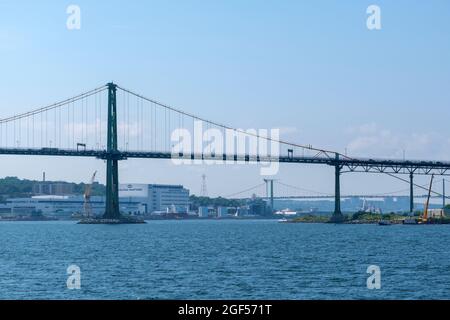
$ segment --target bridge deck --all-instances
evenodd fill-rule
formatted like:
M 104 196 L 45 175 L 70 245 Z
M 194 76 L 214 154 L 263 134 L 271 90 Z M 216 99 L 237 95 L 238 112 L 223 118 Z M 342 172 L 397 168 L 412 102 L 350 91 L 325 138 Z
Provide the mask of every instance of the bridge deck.
M 206 160 L 248 162 L 274 162 L 304 164 L 318 164 L 345 167 L 350 172 L 363 172 L 386 173 L 407 174 L 411 173 L 416 174 L 427 174 L 450 175 L 450 162 L 446 161 L 403 160 L 387 159 L 349 158 L 341 158 L 337 160 L 333 157 L 322 156 L 318 157 L 298 156 L 263 157 L 259 156 L 239 155 L 225 155 L 197 154 L 174 155 L 169 152 L 116 151 L 112 154 L 104 150 L 86 150 L 50 148 L 0 148 L 0 155 L 58 156 L 81 157 L 92 157 L 102 159 L 106 159 L 109 157 L 114 157 L 118 159 L 137 158 L 150 159 L 178 159 L 195 160 L 193 159 Z

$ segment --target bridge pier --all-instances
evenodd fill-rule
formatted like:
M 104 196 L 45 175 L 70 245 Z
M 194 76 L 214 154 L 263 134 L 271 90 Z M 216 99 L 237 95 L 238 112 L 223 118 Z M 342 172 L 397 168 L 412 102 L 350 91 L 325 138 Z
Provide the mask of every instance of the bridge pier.
M 341 211 L 341 206 L 340 185 L 340 180 L 341 170 L 342 168 L 339 159 L 339 154 L 336 154 L 335 157 L 335 209 L 333 214 L 331 217 L 330 222 L 336 223 L 340 223 L 344 221 L 344 217 Z
M 106 186 L 106 203 L 105 212 L 103 216 L 104 219 L 120 219 L 121 217 L 119 208 L 118 187 L 118 160 L 112 159 L 107 159 L 107 168 L 106 173 L 107 177 Z
M 412 171 L 410 174 L 410 213 L 412 214 L 414 211 L 414 175 Z
M 445 209 L 446 205 L 446 194 L 445 179 L 443 179 L 443 188 L 442 197 L 443 205 L 443 209 Z

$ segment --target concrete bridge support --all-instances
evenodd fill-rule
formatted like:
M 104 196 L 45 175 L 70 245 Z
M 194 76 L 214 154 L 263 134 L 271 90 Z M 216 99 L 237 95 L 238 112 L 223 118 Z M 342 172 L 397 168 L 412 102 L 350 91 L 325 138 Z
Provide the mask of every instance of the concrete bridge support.
M 335 209 L 333 214 L 330 220 L 330 222 L 339 223 L 344 221 L 344 217 L 341 211 L 341 206 L 340 185 L 340 179 L 341 171 L 342 167 L 339 160 L 339 154 L 336 154 L 335 157 Z
M 410 174 L 410 213 L 413 213 L 414 211 L 414 175 L 412 171 Z

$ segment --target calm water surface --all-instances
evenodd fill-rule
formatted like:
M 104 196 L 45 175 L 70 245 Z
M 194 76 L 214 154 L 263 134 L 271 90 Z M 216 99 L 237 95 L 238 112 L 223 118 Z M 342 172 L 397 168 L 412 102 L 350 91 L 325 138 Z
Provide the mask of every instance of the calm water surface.
M 78 225 L 73 222 L 0 222 L 0 299 L 271 299 L 450 299 L 450 225 L 420 226 L 337 225 L 319 224 L 284 224 L 273 221 L 151 221 L 145 225 Z M 366 286 L 368 265 L 379 265 L 382 273 L 381 290 L 368 290 Z M 68 290 L 66 269 L 71 263 L 81 267 L 81 290 Z

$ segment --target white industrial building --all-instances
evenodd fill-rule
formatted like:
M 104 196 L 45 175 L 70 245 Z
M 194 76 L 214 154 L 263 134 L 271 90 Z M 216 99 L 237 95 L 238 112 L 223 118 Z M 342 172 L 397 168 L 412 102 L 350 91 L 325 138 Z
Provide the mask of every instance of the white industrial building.
M 146 205 L 146 212 L 148 213 L 164 211 L 169 212 L 175 211 L 184 213 L 188 211 L 189 203 L 189 190 L 184 188 L 182 185 L 172 185 L 150 184 L 121 184 L 119 187 L 119 198 L 124 200 L 133 201 L 138 201 Z
M 61 218 L 67 218 L 77 214 L 84 214 L 84 196 L 65 196 L 47 195 L 45 196 L 35 196 L 28 198 L 17 198 L 7 199 L 5 203 L 0 208 L 0 215 L 6 216 L 25 215 L 29 215 L 33 213 L 41 213 L 47 216 L 53 216 Z M 138 201 L 130 200 L 132 201 L 125 200 L 120 202 L 120 211 L 132 214 L 139 214 L 144 212 L 146 206 L 142 206 Z M 91 196 L 90 203 L 92 214 L 97 215 L 103 215 L 105 208 L 105 197 L 99 196 Z
M 121 184 L 119 187 L 119 204 L 121 212 L 136 215 L 149 214 L 149 213 L 161 211 L 173 213 L 184 213 L 188 211 L 189 203 L 189 191 L 180 185 L 138 184 Z M 15 198 L 7 199 L 5 203 L 0 205 L 0 216 L 23 215 L 27 215 L 38 212 L 48 216 L 53 216 L 63 218 L 68 218 L 74 214 L 84 214 L 84 196 L 70 196 L 46 195 L 44 196 L 35 196 L 28 198 Z M 101 196 L 91 196 L 90 203 L 92 214 L 97 215 L 103 215 L 105 208 L 105 197 Z

